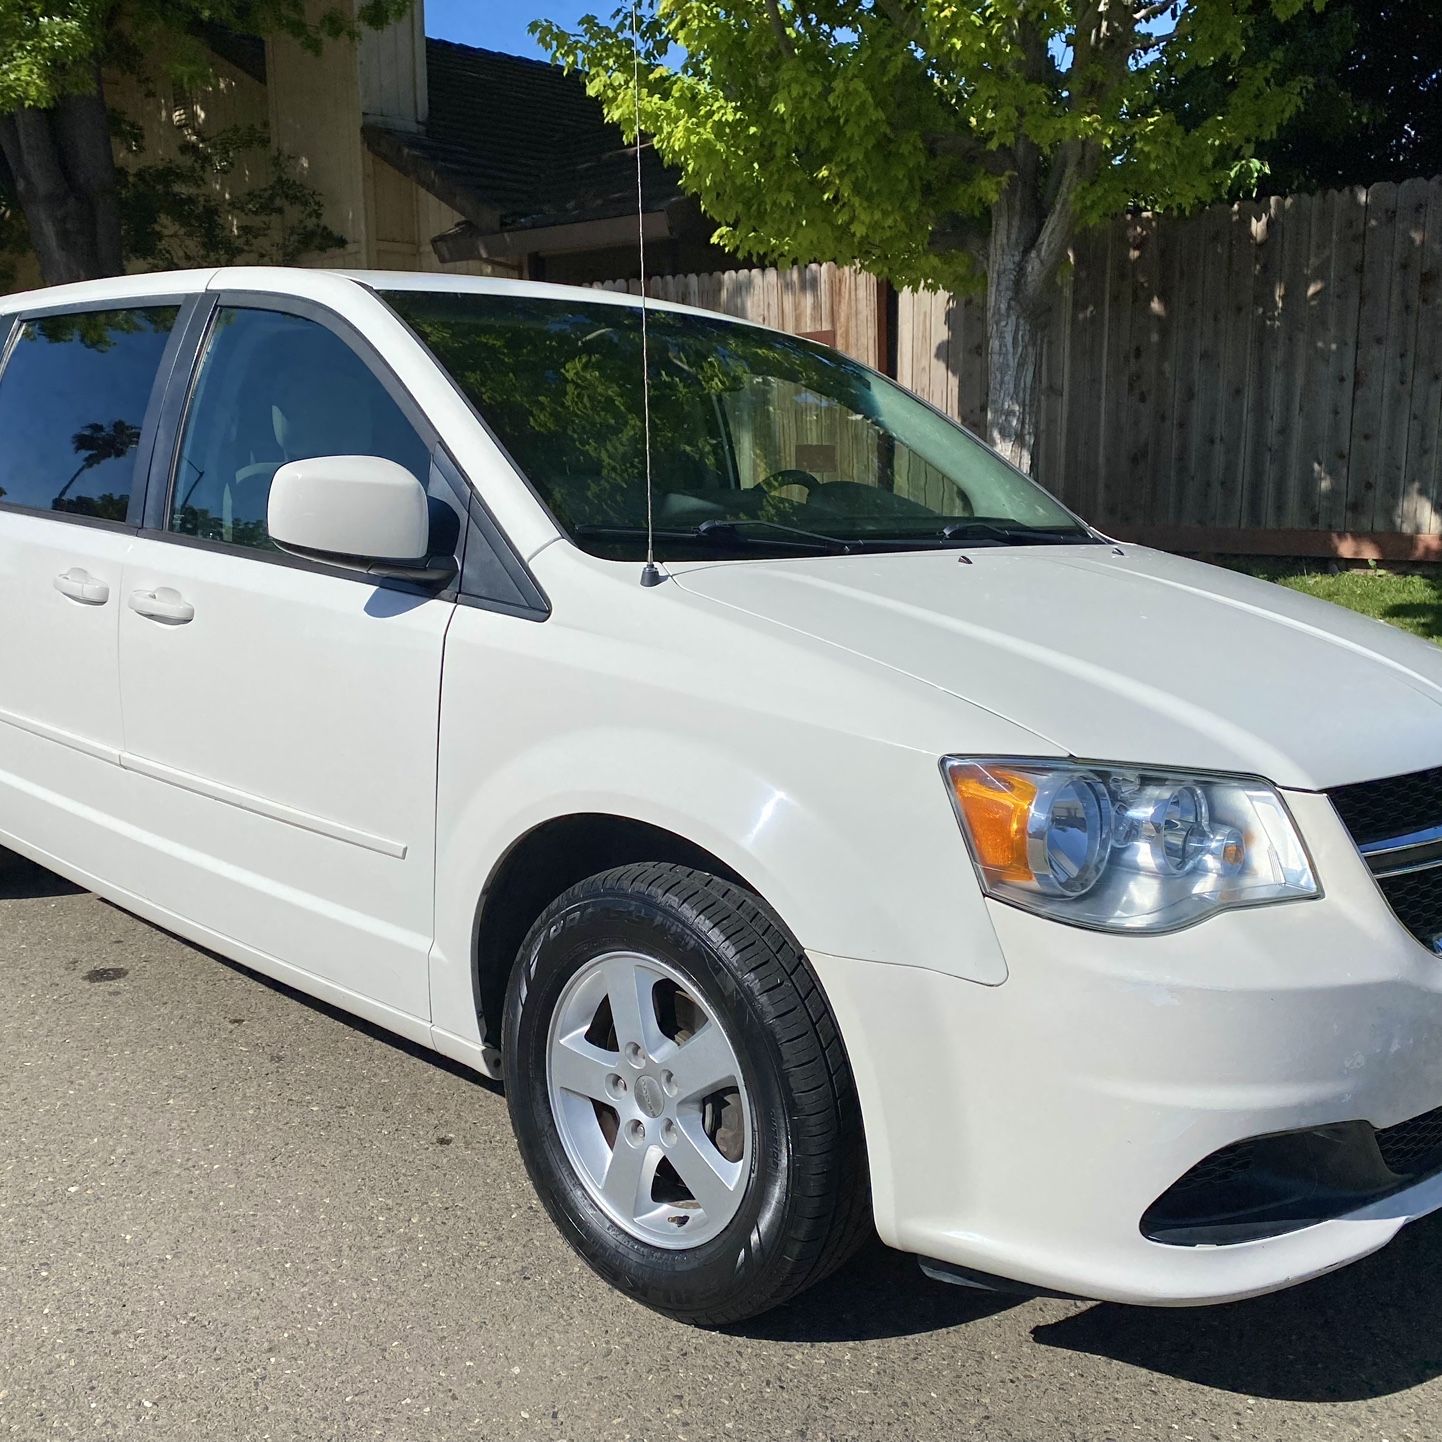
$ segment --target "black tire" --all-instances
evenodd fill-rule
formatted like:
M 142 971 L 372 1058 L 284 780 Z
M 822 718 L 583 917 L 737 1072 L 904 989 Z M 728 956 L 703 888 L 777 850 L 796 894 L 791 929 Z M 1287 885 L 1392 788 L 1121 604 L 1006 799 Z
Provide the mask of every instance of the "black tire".
M 649 862 L 603 872 L 570 888 L 545 910 L 522 945 L 506 997 L 502 1063 L 510 1115 L 528 1172 L 545 1207 L 572 1247 L 603 1279 L 647 1306 L 686 1323 L 716 1327 L 755 1316 L 789 1299 L 843 1263 L 870 1232 L 869 1186 L 859 1109 L 842 1039 L 809 963 L 771 911 L 747 890 L 697 869 Z M 566 1154 L 548 1098 L 546 1055 L 552 1015 L 571 976 L 596 957 L 622 949 L 657 958 L 691 980 L 727 1031 L 744 1075 L 755 1145 L 750 1148 L 749 1180 L 737 1213 L 719 1234 L 686 1251 L 651 1245 L 622 1228 L 594 1201 Z

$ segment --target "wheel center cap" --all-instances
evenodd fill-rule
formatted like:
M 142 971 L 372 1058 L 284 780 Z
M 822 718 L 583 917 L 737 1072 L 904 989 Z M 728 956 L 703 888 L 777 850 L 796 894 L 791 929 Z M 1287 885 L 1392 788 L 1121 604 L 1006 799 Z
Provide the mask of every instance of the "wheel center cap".
M 654 1119 L 660 1116 L 664 1109 L 665 1102 L 664 1093 L 660 1084 L 655 1078 L 649 1075 L 642 1075 L 635 1084 L 635 1095 L 638 1106 L 649 1117 Z

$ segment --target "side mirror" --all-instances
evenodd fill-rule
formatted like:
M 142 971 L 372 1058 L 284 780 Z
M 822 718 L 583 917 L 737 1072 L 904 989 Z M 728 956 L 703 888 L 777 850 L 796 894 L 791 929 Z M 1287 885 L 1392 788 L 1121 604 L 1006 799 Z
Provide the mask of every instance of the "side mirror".
M 276 471 L 269 494 L 267 518 L 270 537 L 285 552 L 378 576 L 426 582 L 445 582 L 456 574 L 453 555 L 430 555 L 431 524 L 429 499 L 421 482 L 397 463 L 380 457 L 351 454 L 287 462 Z

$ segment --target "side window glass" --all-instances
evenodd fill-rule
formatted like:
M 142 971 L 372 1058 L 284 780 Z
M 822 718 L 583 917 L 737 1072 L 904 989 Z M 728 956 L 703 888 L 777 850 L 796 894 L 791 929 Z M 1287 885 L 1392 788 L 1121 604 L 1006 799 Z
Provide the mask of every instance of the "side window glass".
M 173 485 L 171 528 L 178 533 L 273 551 L 266 523 L 270 484 L 282 463 L 329 455 L 376 455 L 398 462 L 425 484 L 429 477 L 429 450 L 379 380 L 342 339 L 317 322 L 270 310 L 232 307 L 217 312 L 191 399 Z
M 0 379 L 0 501 L 38 510 L 124 522 L 134 481 L 135 459 L 148 404 L 178 307 L 152 307 L 69 313 L 24 322 Z

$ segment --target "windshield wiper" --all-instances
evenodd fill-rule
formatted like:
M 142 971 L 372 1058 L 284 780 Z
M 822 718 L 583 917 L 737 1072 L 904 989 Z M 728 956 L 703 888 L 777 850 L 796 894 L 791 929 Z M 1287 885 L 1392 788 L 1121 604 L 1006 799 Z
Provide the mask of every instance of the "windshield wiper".
M 940 535 L 946 541 L 964 541 L 974 537 L 991 540 L 1004 545 L 1050 544 L 1091 544 L 1097 542 L 1097 537 L 1089 530 L 1065 528 L 1039 528 L 1017 523 L 976 519 L 969 519 L 950 523 L 941 530 Z
M 808 544 L 814 549 L 828 553 L 845 554 L 865 545 L 865 541 L 849 540 L 762 518 L 718 519 L 704 521 L 695 528 L 694 535 L 707 539 L 713 538 L 729 541 L 741 538 L 744 534 L 744 528 L 760 528 L 796 538 L 797 542 Z
M 969 519 L 948 524 L 941 531 L 927 534 L 876 532 L 862 536 L 840 537 L 758 517 L 708 519 L 691 528 L 656 528 L 654 539 L 675 542 L 703 542 L 838 555 L 868 552 L 944 549 L 971 544 L 1019 545 L 1038 544 L 1093 543 L 1097 540 L 1093 532 L 1034 528 L 1006 522 Z M 600 539 L 638 539 L 647 535 L 644 525 L 613 525 L 585 523 L 573 527 L 577 535 Z M 755 530 L 774 534 L 756 535 Z
M 655 540 L 676 542 L 718 542 L 789 551 L 802 550 L 819 554 L 839 554 L 852 548 L 852 543 L 773 523 L 789 537 L 773 539 L 749 535 L 737 527 L 755 523 L 743 520 L 739 523 L 716 519 L 687 529 L 657 528 L 653 533 Z M 647 533 L 644 525 L 609 525 L 584 523 L 572 527 L 576 535 L 598 539 L 642 539 Z

